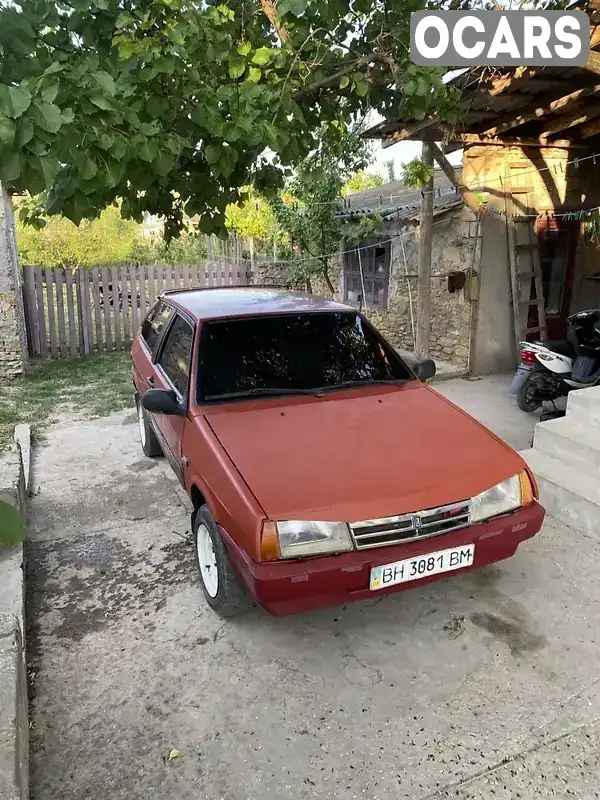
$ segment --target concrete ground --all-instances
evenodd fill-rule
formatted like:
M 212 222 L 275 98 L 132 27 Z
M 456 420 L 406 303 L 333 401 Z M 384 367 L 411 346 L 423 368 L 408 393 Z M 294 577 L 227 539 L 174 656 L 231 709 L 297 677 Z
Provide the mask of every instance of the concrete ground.
M 195 574 L 187 514 L 167 467 L 140 454 L 134 413 L 122 412 L 97 422 L 66 420 L 49 429 L 35 456 L 31 538 L 27 554 L 30 674 L 32 690 L 32 800 L 188 800 L 270 800 L 312 798 L 440 800 L 444 798 L 509 800 L 572 796 L 581 800 L 600 797 L 600 636 L 600 545 L 551 522 L 509 562 L 393 596 L 289 618 L 272 618 L 258 608 L 236 621 L 224 622 L 206 607 Z M 507 393 L 508 379 L 491 378 L 472 383 L 460 379 L 439 384 L 439 390 L 464 406 L 518 448 L 528 446 L 536 418 L 519 413 Z

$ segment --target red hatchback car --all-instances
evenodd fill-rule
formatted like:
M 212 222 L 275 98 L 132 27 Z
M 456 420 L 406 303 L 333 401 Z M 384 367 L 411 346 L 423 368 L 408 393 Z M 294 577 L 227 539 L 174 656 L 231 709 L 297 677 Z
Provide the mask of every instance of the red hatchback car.
M 167 292 L 153 306 L 134 342 L 132 354 L 141 443 L 146 456 L 165 455 L 195 506 L 192 521 L 201 586 L 211 607 L 226 617 L 257 601 L 273 614 L 286 614 L 405 589 L 507 558 L 540 529 L 544 516 L 533 477 L 519 454 L 425 383 L 436 370 L 431 360 L 410 368 L 362 315 L 340 303 L 296 292 L 256 287 Z

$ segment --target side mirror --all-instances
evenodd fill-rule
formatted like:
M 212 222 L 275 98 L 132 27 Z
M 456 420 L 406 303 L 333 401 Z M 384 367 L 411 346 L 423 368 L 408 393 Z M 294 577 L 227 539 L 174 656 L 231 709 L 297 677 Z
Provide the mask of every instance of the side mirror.
M 178 401 L 174 391 L 166 389 L 153 388 L 148 390 L 143 394 L 141 399 L 143 407 L 150 412 L 170 415 L 185 416 L 185 409 Z
M 426 381 L 434 377 L 436 373 L 436 366 L 434 361 L 430 359 L 426 359 L 415 364 L 413 370 L 419 380 Z

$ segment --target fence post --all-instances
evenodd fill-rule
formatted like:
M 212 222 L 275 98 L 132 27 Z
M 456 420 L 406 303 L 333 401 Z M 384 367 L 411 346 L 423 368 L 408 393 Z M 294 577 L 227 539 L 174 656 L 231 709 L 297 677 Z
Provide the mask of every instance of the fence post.
M 89 289 L 87 272 L 84 277 L 85 268 L 79 267 L 76 272 L 76 282 L 80 340 L 79 347 L 80 355 L 88 355 L 90 352 L 90 342 L 89 315 L 88 311 L 89 301 Z
M 41 354 L 40 344 L 40 329 L 38 317 L 37 300 L 33 270 L 36 269 L 30 265 L 23 265 L 24 288 L 24 303 L 26 318 L 26 325 L 31 357 Z

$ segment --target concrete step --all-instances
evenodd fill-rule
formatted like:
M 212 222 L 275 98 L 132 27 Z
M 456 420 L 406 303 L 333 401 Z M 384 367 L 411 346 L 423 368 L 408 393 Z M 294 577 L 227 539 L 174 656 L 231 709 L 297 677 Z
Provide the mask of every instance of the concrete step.
M 586 471 L 577 466 L 567 465 L 561 460 L 532 448 L 521 453 L 537 479 L 540 491 L 540 501 L 548 514 L 595 540 L 600 542 L 600 484 L 597 471 Z
M 548 455 L 563 460 L 567 466 L 570 464 L 588 472 L 600 476 L 600 426 L 579 423 L 570 414 L 565 417 L 538 423 L 535 429 L 533 444 L 534 448 Z
M 569 393 L 567 403 L 567 416 L 579 423 L 593 425 L 600 428 L 600 386 L 590 388 L 574 390 Z

